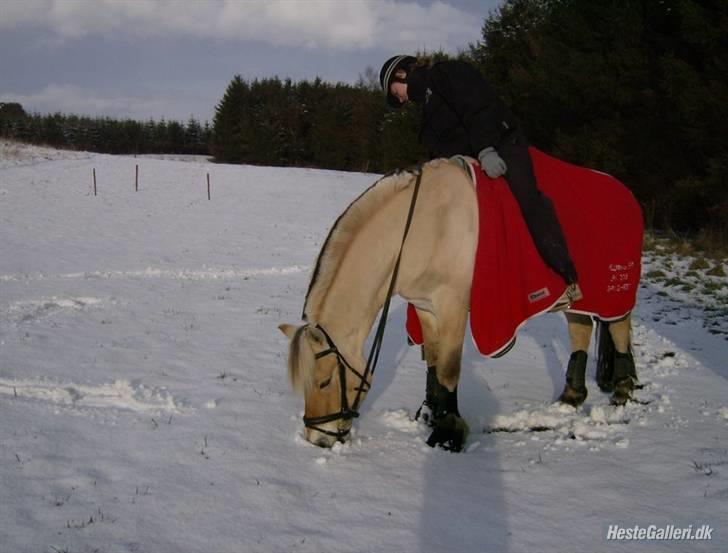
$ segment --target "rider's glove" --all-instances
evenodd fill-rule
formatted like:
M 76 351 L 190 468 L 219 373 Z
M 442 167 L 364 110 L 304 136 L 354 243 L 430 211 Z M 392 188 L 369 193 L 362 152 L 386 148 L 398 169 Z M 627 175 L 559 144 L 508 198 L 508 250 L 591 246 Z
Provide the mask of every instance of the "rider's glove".
M 487 147 L 480 151 L 478 157 L 481 167 L 490 178 L 497 178 L 505 174 L 507 170 L 507 166 L 505 162 L 493 147 Z

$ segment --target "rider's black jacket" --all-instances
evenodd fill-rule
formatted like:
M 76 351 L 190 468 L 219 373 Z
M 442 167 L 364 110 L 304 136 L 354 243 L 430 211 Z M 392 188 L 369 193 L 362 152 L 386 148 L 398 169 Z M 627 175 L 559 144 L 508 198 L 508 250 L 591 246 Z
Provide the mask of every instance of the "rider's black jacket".
M 577 274 L 552 203 L 538 188 L 529 152 L 529 145 L 515 117 L 476 68 L 463 61 L 445 61 L 426 67 L 413 67 L 407 76 L 408 98 L 423 107 L 419 141 L 429 150 L 431 157 L 448 157 L 459 154 L 477 158 L 481 150 L 493 146 L 507 165 L 506 180 L 520 208 L 535 244 L 544 261 L 568 283 L 576 282 Z
M 518 123 L 515 117 L 478 70 L 466 62 L 458 61 L 445 61 L 426 67 L 413 68 L 407 78 L 409 99 L 423 107 L 419 141 L 429 150 L 431 157 L 448 157 L 458 154 L 476 157 L 482 149 L 491 146 L 497 149 L 518 130 Z

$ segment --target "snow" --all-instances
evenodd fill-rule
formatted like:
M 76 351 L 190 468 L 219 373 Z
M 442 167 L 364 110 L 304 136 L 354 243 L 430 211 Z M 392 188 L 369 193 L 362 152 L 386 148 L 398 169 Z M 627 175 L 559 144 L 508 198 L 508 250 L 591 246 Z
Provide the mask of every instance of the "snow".
M 333 552 L 724 551 L 728 549 L 728 344 L 725 333 L 725 277 L 714 277 L 713 293 L 677 290 L 667 282 L 688 262 L 653 251 L 645 255 L 645 273 L 662 269 L 666 278 L 644 280 L 636 310 L 634 339 L 641 382 L 636 403 L 614 408 L 596 386 L 590 359 L 587 403 L 578 411 L 551 403 L 561 390 L 569 352 L 564 317 L 548 314 L 530 322 L 520 333 L 516 347 L 502 360 L 483 359 L 466 340 L 460 389 L 461 409 L 472 430 L 464 453 L 452 454 L 426 447 L 427 428 L 411 420 L 424 395 L 425 370 L 418 350 L 406 346 L 403 302 L 394 304 L 375 381 L 349 443 L 325 451 L 306 442 L 302 435 L 302 399 L 290 392 L 285 367 L 287 341 L 276 328 L 280 322 L 298 322 L 311 268 L 328 229 L 340 212 L 377 178 L 373 175 L 299 169 L 217 165 L 195 157 L 181 160 L 123 157 L 60 151 L 3 142 L 0 153 L 0 552 Z M 712 542 L 608 542 L 604 538 L 609 524 L 713 525 Z M 134 192 L 134 171 L 140 164 L 140 192 Z M 206 173 L 211 174 L 212 200 L 207 200 Z M 92 170 L 97 169 L 98 196 L 93 195 Z

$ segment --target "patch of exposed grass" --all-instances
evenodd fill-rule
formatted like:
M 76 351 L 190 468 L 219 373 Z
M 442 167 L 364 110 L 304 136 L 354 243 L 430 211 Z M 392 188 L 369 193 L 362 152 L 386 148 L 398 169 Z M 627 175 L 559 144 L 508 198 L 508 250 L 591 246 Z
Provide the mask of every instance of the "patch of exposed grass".
M 702 289 L 704 293 L 709 294 L 713 294 L 723 289 L 725 285 L 724 283 L 710 282 L 705 282 Z
M 693 237 L 687 237 L 672 231 L 662 232 L 649 230 L 645 233 L 643 244 L 643 250 L 660 254 L 676 254 L 682 256 L 698 257 L 697 262 L 702 264 L 700 258 L 711 260 L 719 263 L 728 261 L 728 240 L 725 234 L 705 232 Z
M 707 276 L 724 277 L 728 276 L 725 271 L 722 263 L 719 263 L 705 273 Z
M 709 269 L 710 265 L 704 257 L 701 256 L 697 258 L 690 264 L 689 269 L 692 271 L 702 270 Z
M 674 252 L 679 255 L 684 257 L 693 256 L 696 254 L 695 247 L 692 242 L 683 239 L 676 243 L 674 247 Z
M 658 241 L 656 237 L 651 232 L 647 231 L 644 235 L 643 240 L 643 252 L 654 252 L 658 245 Z
M 665 278 L 666 274 L 661 270 L 653 270 L 644 275 L 646 277 L 644 278 L 654 279 L 658 279 Z

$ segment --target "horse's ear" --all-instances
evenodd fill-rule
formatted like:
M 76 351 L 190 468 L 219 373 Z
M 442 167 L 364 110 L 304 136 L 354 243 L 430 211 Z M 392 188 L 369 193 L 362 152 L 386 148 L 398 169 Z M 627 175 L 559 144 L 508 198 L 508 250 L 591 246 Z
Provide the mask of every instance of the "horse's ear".
M 296 325 L 286 324 L 285 323 L 278 326 L 279 330 L 287 337 L 292 340 L 294 336 L 297 329 Z
M 319 345 L 323 345 L 327 342 L 324 334 L 321 330 L 314 326 L 309 326 L 305 329 L 308 335 L 315 343 Z

